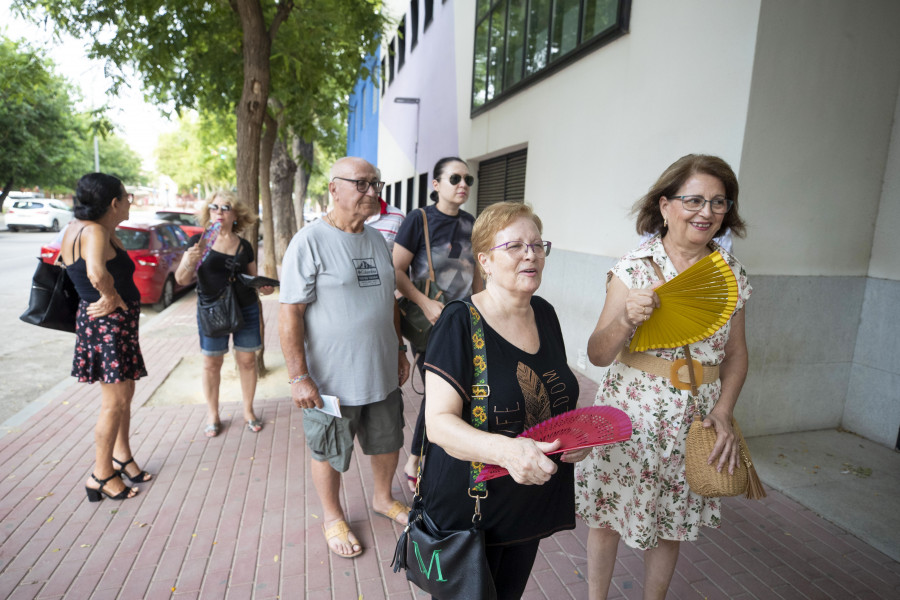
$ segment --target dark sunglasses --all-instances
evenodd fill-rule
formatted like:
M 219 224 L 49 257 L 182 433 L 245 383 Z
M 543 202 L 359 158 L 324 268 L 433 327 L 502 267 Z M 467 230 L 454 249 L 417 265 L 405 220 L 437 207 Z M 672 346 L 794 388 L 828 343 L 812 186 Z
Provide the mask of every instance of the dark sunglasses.
M 473 176 L 467 174 L 464 178 L 458 174 L 453 174 L 449 176 L 448 180 L 451 185 L 458 185 L 462 179 L 467 185 L 471 187 L 474 183 L 475 180 Z
M 220 206 L 215 204 L 211 204 L 207 206 L 210 211 L 219 212 L 217 211 L 227 212 L 231 211 L 232 207 L 228 204 L 224 204 Z

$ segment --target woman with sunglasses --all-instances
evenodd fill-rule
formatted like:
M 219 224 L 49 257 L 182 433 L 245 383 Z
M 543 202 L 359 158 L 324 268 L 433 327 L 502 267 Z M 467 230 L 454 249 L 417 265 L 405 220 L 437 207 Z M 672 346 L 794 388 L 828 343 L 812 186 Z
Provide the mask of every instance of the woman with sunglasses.
M 176 281 L 183 286 L 191 281 L 191 274 L 196 270 L 198 279 L 198 294 L 201 298 L 215 300 L 230 283 L 232 267 L 235 263 L 234 273 L 243 273 L 253 276 L 257 275 L 257 266 L 251 243 L 238 235 L 255 222 L 257 217 L 229 191 L 219 189 L 202 208 L 199 215 L 200 224 L 205 228 L 218 223 L 220 228 L 211 248 L 207 249 L 200 233 L 192 236 L 176 274 Z M 219 390 L 224 356 L 229 350 L 229 337 L 233 338 L 234 354 L 240 375 L 243 405 L 243 418 L 252 433 L 262 430 L 262 421 L 254 414 L 253 405 L 257 381 L 255 352 L 262 347 L 260 328 L 260 307 L 256 291 L 237 280 L 233 283 L 237 301 L 241 308 L 244 324 L 243 328 L 231 334 L 220 337 L 209 337 L 199 332 L 203 361 L 202 384 L 209 412 L 205 435 L 210 438 L 219 435 L 222 426 L 219 416 Z M 275 288 L 268 286 L 259 289 L 263 295 L 271 294 Z
M 644 551 L 643 599 L 664 599 L 677 561 L 681 542 L 697 540 L 701 527 L 718 527 L 721 521 L 719 500 L 694 493 L 686 483 L 684 461 L 687 433 L 696 405 L 707 427 L 713 427 L 718 438 L 708 462 L 732 473 L 740 454 L 730 422 L 748 367 L 743 307 L 751 292 L 743 266 L 713 239 L 725 227 L 742 237 L 746 226 L 738 212 L 738 181 L 728 163 L 715 156 L 686 155 L 669 166 L 635 207 L 638 234 L 650 233 L 652 237 L 620 260 L 609 273 L 607 295 L 596 327 L 588 342 L 588 357 L 597 367 L 610 365 L 594 404 L 615 406 L 626 411 L 634 424 L 633 435 L 627 442 L 597 448 L 576 467 L 575 499 L 579 514 L 590 527 L 587 544 L 589 598 L 606 598 L 614 569 L 619 542 Z M 701 362 L 703 375 L 695 397 L 681 374 L 672 380 L 674 360 L 685 358 L 684 348 L 662 348 L 636 354 L 626 350 L 637 326 L 648 320 L 660 301 L 653 289 L 717 250 L 736 274 L 738 289 L 737 305 L 728 322 L 712 335 L 689 346 L 692 359 Z
M 446 303 L 469 296 L 484 289 L 483 280 L 476 275 L 475 258 L 472 251 L 471 237 L 475 218 L 461 207 L 467 202 L 474 179 L 464 161 L 457 157 L 444 157 L 434 165 L 431 198 L 434 204 L 409 214 L 401 225 L 394 242 L 393 259 L 397 289 L 404 296 L 419 306 L 432 324 L 436 322 Z M 419 416 L 416 424 L 409 458 L 404 468 L 411 491 L 415 489 L 415 478 L 422 439 L 425 399 L 423 395 Z M 427 280 L 429 276 L 429 262 L 426 248 L 423 212 L 426 216 L 431 253 L 431 260 L 437 285 L 443 292 L 441 301 L 431 299 L 418 289 L 412 282 Z M 424 381 L 424 348 L 413 348 L 417 368 Z

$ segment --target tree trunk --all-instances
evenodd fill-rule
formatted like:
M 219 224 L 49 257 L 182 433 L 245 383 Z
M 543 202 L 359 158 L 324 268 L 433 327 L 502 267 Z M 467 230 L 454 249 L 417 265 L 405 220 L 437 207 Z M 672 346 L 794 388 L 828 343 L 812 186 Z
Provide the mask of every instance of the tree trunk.
M 273 200 L 273 208 L 275 225 L 274 262 L 280 263 L 293 236 L 298 230 L 292 198 L 292 191 L 297 165 L 289 155 L 284 142 L 280 136 L 275 144 L 273 157 L 272 174 Z
M 294 206 L 298 228 L 302 228 L 305 223 L 303 215 L 303 210 L 310 178 L 314 161 L 314 152 L 313 143 L 307 142 L 295 133 L 292 137 L 292 154 L 297 165 L 297 171 L 295 176 L 294 195 Z
M 13 177 L 10 177 L 6 183 L 0 191 L 0 212 L 2 212 L 3 203 L 8 196 L 13 182 Z
M 260 197 L 261 195 L 264 248 L 263 273 L 267 276 L 277 278 L 275 254 L 275 240 L 270 182 L 271 178 L 271 167 L 273 152 L 273 147 L 276 143 L 278 131 L 278 124 L 275 118 L 267 112 L 264 119 L 265 127 L 265 132 L 261 139 L 260 152 Z
M 265 23 L 260 0 L 236 0 L 235 5 L 242 25 L 243 57 L 243 85 L 241 98 L 236 110 L 237 121 L 236 136 L 237 145 L 236 174 L 239 197 L 250 209 L 253 214 L 259 214 L 259 154 L 262 125 L 265 116 L 270 82 L 270 61 L 271 43 Z M 255 252 L 257 248 L 258 223 L 247 234 Z

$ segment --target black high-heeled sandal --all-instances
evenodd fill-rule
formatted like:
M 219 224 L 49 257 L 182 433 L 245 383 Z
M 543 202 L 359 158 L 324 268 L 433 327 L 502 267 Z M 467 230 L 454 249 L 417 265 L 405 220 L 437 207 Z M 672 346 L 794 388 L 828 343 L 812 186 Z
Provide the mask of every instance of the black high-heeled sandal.
M 134 484 L 147 482 L 152 480 L 152 475 L 147 472 L 142 470 L 141 472 L 133 477 L 126 473 L 125 468 L 128 464 L 134 463 L 134 459 L 133 457 L 127 461 L 122 462 L 114 457 L 111 460 L 119 466 L 118 473 L 123 476 L 126 477 Z
M 133 490 L 127 487 L 122 491 L 114 496 L 103 490 L 103 488 L 107 482 L 119 476 L 118 472 L 107 478 L 102 480 L 98 478 L 92 473 L 91 477 L 99 484 L 99 489 L 94 489 L 84 485 L 89 502 L 98 502 L 103 500 L 103 496 L 113 500 L 124 500 L 136 496 L 138 492 L 135 490 L 133 495 L 129 495 Z

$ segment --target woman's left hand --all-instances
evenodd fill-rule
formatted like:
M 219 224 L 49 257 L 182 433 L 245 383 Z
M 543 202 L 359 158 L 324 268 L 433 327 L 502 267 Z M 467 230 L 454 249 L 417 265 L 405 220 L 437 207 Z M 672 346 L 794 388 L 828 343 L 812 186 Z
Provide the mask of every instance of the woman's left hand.
M 589 447 L 565 452 L 561 456 L 561 461 L 568 463 L 575 463 L 579 462 L 583 460 L 589 455 L 593 448 Z
M 727 466 L 729 474 L 733 474 L 739 459 L 739 445 L 733 429 L 730 414 L 727 418 L 717 413 L 714 408 L 703 421 L 703 428 L 714 427 L 716 434 L 716 442 L 708 458 L 708 464 L 713 464 L 718 457 L 716 468 L 719 473 Z
M 269 295 L 273 293 L 275 288 L 272 286 L 263 286 L 259 288 L 259 293 L 262 295 Z

